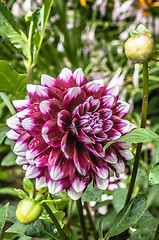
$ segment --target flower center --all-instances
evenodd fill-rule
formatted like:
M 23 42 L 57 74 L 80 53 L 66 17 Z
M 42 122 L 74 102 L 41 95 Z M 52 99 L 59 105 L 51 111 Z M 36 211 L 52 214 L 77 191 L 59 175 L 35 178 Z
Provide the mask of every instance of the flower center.
M 86 133 L 95 134 L 101 131 L 102 129 L 103 123 L 102 119 L 99 118 L 100 114 L 97 112 L 93 113 L 91 112 L 87 112 L 87 113 L 80 117 L 78 121 L 79 122 L 78 127 L 79 128 L 83 129 Z

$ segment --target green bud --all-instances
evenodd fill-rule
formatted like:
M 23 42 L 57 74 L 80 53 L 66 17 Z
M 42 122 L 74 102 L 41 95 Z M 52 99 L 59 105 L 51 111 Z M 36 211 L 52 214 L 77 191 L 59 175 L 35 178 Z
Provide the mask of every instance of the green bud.
M 42 205 L 37 201 L 34 199 L 26 198 L 22 200 L 21 200 L 18 204 L 16 212 L 16 216 L 19 221 L 24 224 L 29 224 L 33 222 L 40 216 L 42 208 Z
M 32 198 L 33 196 L 34 191 L 34 187 L 32 183 L 28 178 L 24 177 L 23 182 L 23 187 L 25 191 L 29 193 L 29 197 Z
M 141 33 L 142 34 L 135 35 L 131 37 L 126 41 L 125 46 L 125 52 L 127 57 L 131 60 L 138 63 L 146 63 L 150 61 L 153 57 L 156 51 L 156 49 L 154 41 L 149 31 L 146 30 Z

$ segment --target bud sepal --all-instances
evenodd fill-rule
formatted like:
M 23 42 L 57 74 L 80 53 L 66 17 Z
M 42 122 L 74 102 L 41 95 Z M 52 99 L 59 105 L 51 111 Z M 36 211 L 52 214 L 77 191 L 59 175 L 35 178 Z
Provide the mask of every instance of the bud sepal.
M 130 35 L 131 37 L 126 41 L 125 46 L 125 52 L 127 57 L 131 60 L 138 63 L 147 63 L 151 60 L 152 60 L 154 56 L 156 53 L 156 47 L 153 39 L 150 33 L 143 25 L 139 25 L 137 29 L 136 30 L 132 29 L 130 31 Z

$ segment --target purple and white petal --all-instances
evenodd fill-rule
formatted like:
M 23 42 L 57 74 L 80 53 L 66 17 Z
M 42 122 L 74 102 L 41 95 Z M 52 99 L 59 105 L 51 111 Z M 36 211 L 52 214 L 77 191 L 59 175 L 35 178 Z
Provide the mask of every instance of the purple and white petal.
M 12 102 L 14 106 L 17 110 L 17 111 L 21 111 L 27 108 L 31 105 L 31 99 L 27 99 L 23 100 L 13 100 Z
M 69 130 L 69 129 L 71 122 L 71 116 L 70 112 L 66 110 L 63 110 L 59 112 L 57 116 L 57 124 L 59 128 L 62 132 L 68 132 Z
M 61 143 L 61 149 L 67 159 L 72 159 L 74 151 L 74 145 L 75 139 L 73 135 L 69 133 L 66 133 L 63 137 Z
M 106 94 L 111 95 L 116 98 L 118 97 L 119 93 L 119 87 L 114 85 L 108 85 L 106 89 Z
M 6 133 L 6 136 L 10 139 L 14 141 L 15 141 L 19 138 L 20 134 L 19 134 L 13 130 L 12 129 Z
M 41 79 L 41 85 L 43 86 L 50 87 L 54 87 L 56 83 L 57 80 L 54 78 L 46 74 L 42 74 Z
M 109 119 L 112 115 L 112 110 L 107 108 L 99 110 L 100 116 L 100 118 L 105 120 Z
M 58 77 L 58 79 L 62 80 L 63 82 L 69 84 L 69 81 L 72 76 L 73 72 L 69 69 L 67 68 L 63 68 L 61 72 Z
M 78 132 L 78 133 L 76 137 L 78 141 L 84 143 L 84 144 L 88 144 L 93 143 L 94 145 L 95 141 L 91 136 L 90 138 L 87 134 L 86 135 L 82 129 Z M 87 130 L 89 130 L 88 127 L 89 129 L 89 125 L 87 128 Z M 90 126 L 90 131 L 92 130 Z
M 124 173 L 125 169 L 125 165 L 123 161 L 121 160 L 117 162 L 118 163 L 112 164 L 110 165 L 115 169 L 117 173 L 121 174 Z
M 63 136 L 63 133 L 58 129 L 56 121 L 52 120 L 49 120 L 43 125 L 42 130 L 42 136 L 44 140 L 49 146 L 54 147 L 59 147 L 61 145 L 61 141 Z
M 108 132 L 113 126 L 113 121 L 109 120 L 103 120 L 103 130 L 104 132 Z
M 45 151 L 48 147 L 48 146 L 45 142 L 42 137 L 38 135 L 38 136 L 33 138 L 28 145 L 28 147 L 26 151 L 26 157 L 27 161 L 31 161 L 34 160 L 35 157 L 39 154 Z
M 67 189 L 67 193 L 70 198 L 75 201 L 77 200 L 82 196 L 83 192 L 84 191 L 80 192 L 76 192 L 72 186 L 71 186 Z
M 131 143 L 123 142 L 119 142 L 115 143 L 118 144 L 116 145 L 123 149 L 128 149 L 132 147 L 132 144 Z
M 105 132 L 101 131 L 100 132 L 94 135 L 94 139 L 96 142 L 100 142 L 105 141 L 108 137 L 108 136 Z
M 78 86 L 82 86 L 83 85 L 87 82 L 84 74 L 82 69 L 80 68 L 79 68 L 75 70 L 73 74 L 73 78 L 75 79 L 77 87 Z
M 119 150 L 120 153 L 122 157 L 126 160 L 130 160 L 134 158 L 134 156 L 130 150 L 126 149 L 122 150 Z
M 49 192 L 52 194 L 56 194 L 60 192 L 64 189 L 66 189 L 69 185 L 70 184 L 68 179 L 66 177 L 65 179 L 54 181 L 56 180 L 49 180 L 48 184 Z
M 94 182 L 98 188 L 102 190 L 106 190 L 108 186 L 109 182 L 109 179 L 105 178 L 107 179 L 100 178 L 99 176 L 95 175 L 95 178 Z
M 57 116 L 58 112 L 62 110 L 62 105 L 61 101 L 60 101 L 56 99 L 47 99 L 49 100 L 42 101 L 39 106 L 42 116 L 42 119 L 43 117 L 44 121 L 47 121 L 51 119 L 57 119 Z
M 71 182 L 72 186 L 77 193 L 84 191 L 86 187 L 86 182 L 80 178 L 78 177 L 76 177 L 72 183 Z
M 32 139 L 32 138 L 29 134 L 24 132 L 18 139 L 14 147 L 13 152 L 17 155 L 23 157 L 27 156 L 26 155 L 26 149 L 29 143 Z
M 106 163 L 103 159 L 97 158 L 95 159 L 93 159 L 95 160 L 91 162 L 91 165 L 92 169 L 96 175 L 103 179 L 104 179 L 108 178 L 109 174 L 109 172 L 107 162 Z
M 38 177 L 40 173 L 40 170 L 35 166 L 29 165 L 27 168 L 25 176 L 30 179 Z
M 103 108 L 107 107 L 105 108 L 111 108 L 113 106 L 114 102 L 115 101 L 113 96 L 111 95 L 105 95 L 107 96 L 103 96 L 99 99 L 101 104 L 101 108 L 105 107 Z
M 35 185 L 36 189 L 40 189 L 40 188 L 48 186 L 47 185 L 46 179 L 43 175 L 42 177 L 37 177 L 36 180 L 36 187 Z
M 89 170 L 91 161 L 90 156 L 88 150 L 83 146 L 82 148 L 82 145 L 77 142 L 74 149 L 74 153 L 73 158 L 75 166 L 79 174 L 80 174 L 84 176 L 86 175 Z
M 8 119 L 7 119 L 6 123 L 8 126 L 9 127 L 14 130 L 16 131 L 22 129 L 21 123 L 18 117 L 16 116 L 18 115 L 13 115 L 13 116 Z
M 111 164 L 113 164 L 117 163 L 118 159 L 116 154 L 115 151 L 112 151 L 108 154 L 106 154 L 105 159 L 105 161 Z
M 79 105 L 79 104 L 84 102 L 86 98 L 86 96 L 83 90 L 82 91 L 80 87 L 72 87 L 74 88 L 69 88 L 63 99 L 63 105 L 64 109 L 69 109 L 69 110 L 71 113 L 73 109 Z
M 27 164 L 26 158 L 24 157 L 18 156 L 16 159 L 16 163 L 19 165 L 23 165 Z
M 92 153 L 96 156 L 99 157 L 104 157 L 103 149 L 103 145 L 97 142 L 95 143 L 97 144 L 88 144 L 84 146 Z
M 48 94 L 49 89 L 47 87 L 39 85 L 28 84 L 27 86 L 27 90 L 30 96 L 34 98 L 35 100 L 42 99 L 47 99 L 49 97 Z
M 42 127 L 44 124 L 45 123 L 43 119 L 39 113 L 35 112 L 36 113 L 33 113 L 31 117 L 23 119 L 22 122 L 22 127 L 32 136 L 36 136 L 40 134 L 42 129 Z
M 122 118 L 123 117 L 129 112 L 130 106 L 127 102 L 121 101 L 117 101 L 117 106 L 115 110 L 119 117 Z
M 113 128 L 112 127 L 108 133 L 107 131 L 108 137 L 109 142 L 111 139 L 111 141 L 119 139 L 122 135 L 119 131 Z

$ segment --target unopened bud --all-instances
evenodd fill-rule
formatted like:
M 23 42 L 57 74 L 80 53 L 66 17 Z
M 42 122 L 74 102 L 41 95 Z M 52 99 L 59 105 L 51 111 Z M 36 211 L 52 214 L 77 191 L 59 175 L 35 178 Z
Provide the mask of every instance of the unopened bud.
M 133 36 L 128 39 L 125 44 L 125 52 L 127 57 L 131 60 L 138 63 L 146 63 L 150 61 L 153 57 L 154 53 L 155 55 L 156 50 L 154 41 L 149 32 L 150 31 L 146 31 L 138 35 Z
M 40 215 L 41 214 L 42 206 L 39 202 L 34 199 L 26 198 L 22 200 L 18 203 L 18 204 L 16 212 L 16 216 L 19 221 L 24 224 L 29 224 L 36 220 Z

